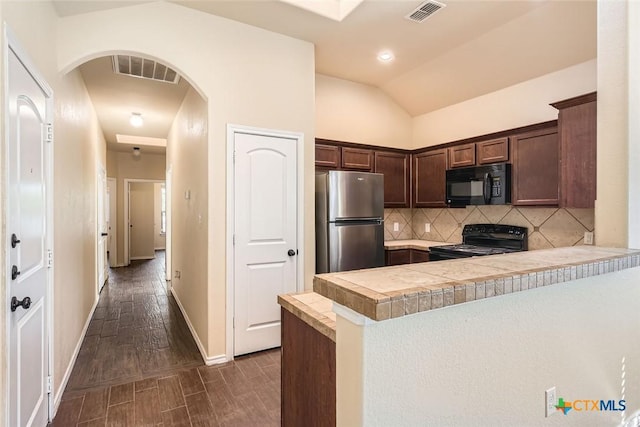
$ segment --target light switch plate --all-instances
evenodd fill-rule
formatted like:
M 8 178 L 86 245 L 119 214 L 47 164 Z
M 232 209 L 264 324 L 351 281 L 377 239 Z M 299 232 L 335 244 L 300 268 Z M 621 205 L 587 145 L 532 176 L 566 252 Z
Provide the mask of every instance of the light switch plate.
M 545 391 L 545 417 L 548 417 L 558 412 L 556 406 L 555 406 L 557 401 L 556 398 L 556 387 L 551 387 Z
M 430 232 L 430 223 L 425 223 L 425 232 L 428 233 Z
M 394 222 L 393 225 L 393 231 L 395 232 L 399 231 L 399 224 L 398 222 Z

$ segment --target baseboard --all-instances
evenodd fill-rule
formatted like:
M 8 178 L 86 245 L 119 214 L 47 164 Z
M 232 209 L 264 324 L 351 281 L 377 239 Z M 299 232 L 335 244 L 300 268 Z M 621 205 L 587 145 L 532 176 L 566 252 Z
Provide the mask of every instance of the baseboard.
M 155 259 L 155 255 L 153 256 L 149 256 L 133 257 L 128 258 L 131 260 L 150 260 Z
M 226 355 L 222 354 L 223 355 L 214 356 L 205 361 L 206 365 L 210 366 L 212 365 L 221 364 L 225 363 L 229 361 Z
M 195 341 L 203 359 L 205 364 L 209 366 L 224 363 L 228 361 L 226 355 L 220 355 L 209 357 L 206 352 L 204 347 L 191 322 L 182 304 L 173 287 L 171 287 L 171 292 L 173 296 L 176 301 L 179 308 Z
M 54 407 L 52 419 L 55 418 L 65 389 L 69 380 L 83 342 L 92 318 L 99 302 L 99 296 L 95 302 L 84 325 L 80 338 L 73 353 L 72 357 L 64 375 L 60 386 L 56 393 L 54 393 Z

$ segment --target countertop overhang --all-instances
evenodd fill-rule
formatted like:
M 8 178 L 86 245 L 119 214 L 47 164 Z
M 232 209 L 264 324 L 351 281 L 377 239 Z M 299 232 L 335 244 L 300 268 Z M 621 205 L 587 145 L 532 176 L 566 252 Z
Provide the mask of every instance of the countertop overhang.
M 380 321 L 453 305 L 531 289 L 634 267 L 640 266 L 640 250 L 591 246 L 586 245 L 441 261 L 316 275 L 314 279 L 314 291 L 373 320 Z

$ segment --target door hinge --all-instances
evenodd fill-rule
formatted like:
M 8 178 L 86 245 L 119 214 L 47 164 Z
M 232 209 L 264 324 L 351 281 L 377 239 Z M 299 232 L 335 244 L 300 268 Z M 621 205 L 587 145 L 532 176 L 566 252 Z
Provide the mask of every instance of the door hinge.
M 232 244 L 235 245 L 235 234 L 233 234 L 232 239 Z
M 53 141 L 53 125 L 50 123 L 46 123 L 45 126 L 45 142 L 50 143 L 54 142 Z
M 48 249 L 47 252 L 47 266 L 48 268 L 52 268 L 53 266 L 53 251 L 50 249 Z
M 52 393 L 52 378 L 53 377 L 49 376 L 47 378 L 46 389 L 47 387 L 47 393 Z

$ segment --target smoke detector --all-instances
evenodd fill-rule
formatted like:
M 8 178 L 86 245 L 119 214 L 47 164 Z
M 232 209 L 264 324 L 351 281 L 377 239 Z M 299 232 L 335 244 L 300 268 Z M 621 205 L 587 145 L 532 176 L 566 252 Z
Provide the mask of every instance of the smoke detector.
M 430 0 L 425 2 L 420 5 L 410 13 L 404 17 L 407 19 L 419 23 L 423 22 L 429 17 L 447 5 L 433 0 Z
M 177 84 L 180 78 L 179 74 L 174 70 L 161 63 L 149 59 L 126 55 L 114 55 L 112 58 L 113 69 L 116 74 L 126 75 L 134 77 L 169 83 Z

